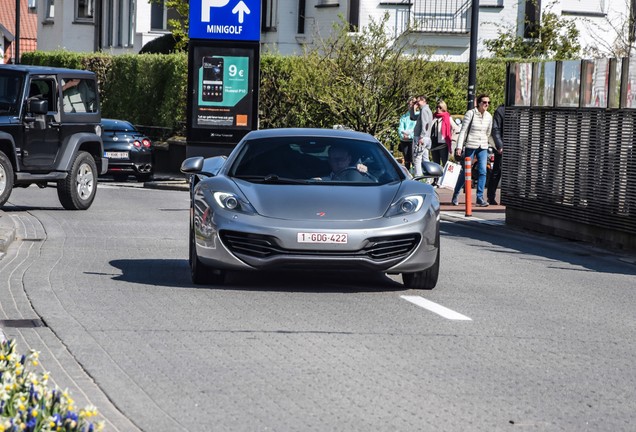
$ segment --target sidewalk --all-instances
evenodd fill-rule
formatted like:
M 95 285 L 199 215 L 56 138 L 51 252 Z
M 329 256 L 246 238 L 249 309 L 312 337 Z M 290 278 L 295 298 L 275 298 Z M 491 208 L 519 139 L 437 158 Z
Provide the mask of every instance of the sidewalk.
M 442 217 L 452 220 L 460 219 L 473 220 L 487 220 L 492 221 L 505 222 L 505 206 L 501 205 L 500 196 L 500 189 L 497 190 L 496 200 L 500 205 L 491 205 L 487 207 L 480 207 L 476 206 L 475 190 L 472 191 L 472 216 L 466 216 L 465 195 L 462 191 L 459 196 L 459 205 L 454 207 L 451 203 L 453 190 L 444 188 L 436 188 L 441 205 Z

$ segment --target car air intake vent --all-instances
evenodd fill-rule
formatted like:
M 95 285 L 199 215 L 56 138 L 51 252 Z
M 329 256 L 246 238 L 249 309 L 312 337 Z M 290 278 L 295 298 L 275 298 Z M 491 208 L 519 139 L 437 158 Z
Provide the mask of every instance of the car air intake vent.
M 381 260 L 392 259 L 405 256 L 413 250 L 417 244 L 421 236 L 415 234 L 408 235 L 372 238 L 368 239 L 370 245 L 364 248 L 365 252 L 372 258 L 376 260 Z
M 220 235 L 223 242 L 233 254 L 260 258 L 266 258 L 278 255 L 312 256 L 352 258 L 368 258 L 374 261 L 383 261 L 403 258 L 413 251 L 420 240 L 420 234 L 415 234 L 370 238 L 361 250 L 351 251 L 334 251 L 302 250 L 286 249 L 280 246 L 276 238 L 269 236 L 231 231 L 221 231 Z
M 221 231 L 221 239 L 233 253 L 251 256 L 255 257 L 264 258 L 277 254 L 286 252 L 277 246 L 273 237 L 255 234 L 244 233 L 231 231 Z

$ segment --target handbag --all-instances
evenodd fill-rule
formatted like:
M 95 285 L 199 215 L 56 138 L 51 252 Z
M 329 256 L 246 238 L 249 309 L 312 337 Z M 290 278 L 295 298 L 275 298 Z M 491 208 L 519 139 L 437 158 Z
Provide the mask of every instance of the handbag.
M 442 188 L 454 189 L 459 177 L 461 170 L 461 164 L 447 161 L 444 167 L 443 174 L 438 182 L 438 186 Z

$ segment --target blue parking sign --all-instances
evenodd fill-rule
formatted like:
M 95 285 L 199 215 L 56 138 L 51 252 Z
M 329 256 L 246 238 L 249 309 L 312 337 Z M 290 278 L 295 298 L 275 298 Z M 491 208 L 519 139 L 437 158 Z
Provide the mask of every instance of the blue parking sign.
M 190 2 L 189 13 L 189 38 L 196 39 L 234 40 L 247 41 L 260 41 L 260 0 L 195 0 Z

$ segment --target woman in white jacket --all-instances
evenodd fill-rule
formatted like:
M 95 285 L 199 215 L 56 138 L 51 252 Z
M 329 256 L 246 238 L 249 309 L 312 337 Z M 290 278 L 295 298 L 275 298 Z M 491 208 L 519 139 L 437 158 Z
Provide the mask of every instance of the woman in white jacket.
M 490 101 L 490 97 L 485 94 L 480 94 L 477 99 L 477 107 L 466 112 L 464 117 L 455 152 L 455 159 L 463 165 L 463 157 L 469 157 L 472 159 L 477 155 L 477 170 L 479 173 L 476 195 L 476 206 L 485 207 L 489 205 L 483 195 L 486 181 L 488 150 L 492 127 L 493 120 L 492 116 L 488 111 Z M 462 169 L 452 197 L 452 205 L 458 205 L 458 201 L 459 193 L 465 183 L 464 170 Z M 465 145 L 465 153 L 462 157 L 462 150 Z

